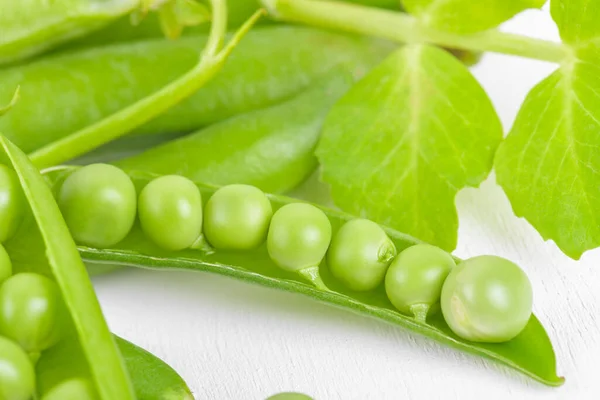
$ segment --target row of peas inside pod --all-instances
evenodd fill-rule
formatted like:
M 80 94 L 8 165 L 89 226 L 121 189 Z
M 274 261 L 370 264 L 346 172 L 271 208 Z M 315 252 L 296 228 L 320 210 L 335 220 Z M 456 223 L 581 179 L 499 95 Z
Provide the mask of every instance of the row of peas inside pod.
M 67 310 L 57 284 L 52 279 L 40 274 L 28 272 L 13 273 L 12 262 L 4 246 L 0 243 L 0 400 L 30 400 L 39 392 L 41 400 L 63 400 L 76 393 L 76 398 L 85 399 L 93 398 L 93 388 L 91 382 L 81 378 L 68 379 L 46 390 L 37 378 L 36 368 L 45 363 L 45 354 L 64 338 L 69 323 Z M 3 243 L 12 238 L 23 221 L 25 208 L 25 201 L 15 172 L 4 165 L 0 165 L 0 242 Z
M 325 213 L 313 205 L 299 202 L 285 205 L 274 212 L 269 198 L 259 189 L 250 185 L 234 184 L 220 188 L 210 197 L 203 208 L 201 194 L 197 186 L 187 178 L 171 175 L 158 177 L 148 183 L 138 194 L 129 176 L 117 167 L 104 164 L 94 164 L 80 168 L 66 178 L 58 194 L 58 203 L 74 238 L 79 244 L 106 249 L 124 239 L 132 228 L 137 214 L 142 232 L 156 245 L 171 251 L 210 246 L 216 251 L 249 251 L 265 244 L 272 263 L 285 270 L 296 272 L 322 290 L 329 290 L 319 277 L 319 268 L 323 261 L 334 277 L 350 289 L 356 291 L 371 291 L 383 283 L 388 298 L 395 308 L 425 324 L 428 313 L 441 311 L 451 330 L 463 339 L 480 342 L 504 342 L 512 339 L 524 329 L 532 314 L 532 288 L 526 274 L 514 263 L 496 256 L 478 256 L 456 264 L 452 256 L 439 248 L 425 244 L 417 244 L 397 254 L 396 248 L 381 226 L 369 220 L 357 219 L 346 222 L 333 236 L 331 223 Z

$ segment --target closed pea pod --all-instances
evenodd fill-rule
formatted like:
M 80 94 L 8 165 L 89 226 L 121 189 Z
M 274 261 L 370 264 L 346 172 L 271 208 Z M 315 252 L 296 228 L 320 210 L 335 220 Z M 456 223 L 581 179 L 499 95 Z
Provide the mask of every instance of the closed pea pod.
M 12 275 L 12 264 L 8 254 L 4 246 L 0 245 L 0 285 Z
M 25 202 L 19 182 L 17 177 L 13 170 L 0 163 L 0 242 L 2 243 L 14 235 L 23 219 L 25 208 L 24 206 Z
M 177 175 L 167 175 L 153 180 L 143 188 L 138 199 L 139 218 L 142 229 L 149 238 L 161 247 L 173 251 L 180 250 L 190 247 L 201 237 L 202 225 L 202 201 L 200 192 L 194 183 L 188 179 Z
M 359 291 L 371 290 L 378 286 L 384 279 L 388 266 L 396 254 L 396 249 L 393 243 L 381 227 L 372 221 L 364 219 L 355 219 L 344 224 L 336 234 L 333 239 L 327 254 L 327 260 L 328 266 L 333 276 L 344 283 L 348 288 Z
M 124 239 L 131 229 L 135 220 L 136 210 L 136 194 L 134 185 L 128 175 L 118 168 L 107 164 L 91 164 L 76 171 L 65 180 L 58 195 L 58 202 L 64 218 L 75 241 L 81 244 L 102 248 L 113 245 Z
M 464 339 L 477 342 L 485 342 L 498 343 L 513 339 L 525 328 L 532 314 L 532 305 L 533 297 L 531 284 L 525 273 L 515 264 L 503 258 L 495 256 L 479 256 L 461 262 L 450 274 L 443 286 L 441 304 L 444 317 L 449 326 L 455 334 Z
M 270 201 L 260 189 L 249 185 L 235 184 L 226 186 L 216 191 L 206 204 L 205 213 L 204 232 L 209 243 L 217 249 L 249 250 L 260 246 L 266 239 L 270 221 L 273 213 Z
M 4 337 L 0 336 L 0 399 L 5 400 L 29 400 L 33 397 L 35 389 L 35 374 L 33 366 L 27 354 L 14 342 Z
M 282 269 L 299 273 L 318 287 L 322 289 L 327 289 L 319 275 L 319 265 L 324 257 L 331 241 L 332 229 L 330 221 L 324 213 L 313 205 L 302 203 L 292 203 L 284 206 L 275 212 L 270 225 L 267 240 L 267 248 L 270 258 Z
M 6 280 L 0 288 L 0 334 L 5 336 L 19 343 L 23 349 L 29 353 L 34 354 L 49 348 L 55 344 L 61 339 L 63 323 L 66 310 L 58 287 L 54 281 L 42 275 L 33 273 L 19 273 Z
M 420 322 L 424 322 L 430 308 L 439 302 L 443 285 L 446 278 L 455 265 L 454 261 L 448 253 L 435 246 L 424 244 L 417 244 L 401 252 L 391 264 L 385 278 L 385 287 L 388 298 L 397 309 L 406 314 L 413 314 Z

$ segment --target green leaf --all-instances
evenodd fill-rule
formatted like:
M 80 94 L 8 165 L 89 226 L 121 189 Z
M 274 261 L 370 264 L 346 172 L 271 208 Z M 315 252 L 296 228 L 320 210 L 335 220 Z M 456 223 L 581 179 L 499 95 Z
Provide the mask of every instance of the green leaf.
M 573 258 L 579 258 L 584 251 L 600 246 L 600 58 L 587 51 L 580 53 L 585 59 L 575 59 L 563 65 L 531 90 L 518 114 L 510 133 L 499 149 L 495 164 L 498 182 L 504 189 L 517 216 L 525 217 L 538 231 L 544 239 L 553 239 L 563 252 Z
M 491 169 L 494 152 L 502 137 L 502 128 L 490 100 L 466 67 L 448 53 L 440 49 L 424 45 L 412 45 L 401 48 L 373 70 L 357 84 L 334 106 L 327 119 L 317 153 L 322 166 L 322 179 L 331 185 L 333 199 L 338 206 L 346 211 L 404 231 L 447 250 L 452 250 L 456 247 L 458 222 L 454 201 L 455 194 L 464 186 L 476 186 L 485 179 Z
M 13 167 L 19 179 L 31 212 L 31 220 L 22 226 L 15 237 L 5 244 L 12 261 L 15 272 L 26 270 L 43 273 L 53 277 L 60 288 L 84 351 L 102 399 L 134 399 L 133 391 L 124 365 L 111 334 L 103 317 L 99 304 L 84 266 L 52 194 L 44 179 L 24 154 L 13 144 L 1 135 L 0 145 L 4 154 L 0 158 L 8 165 Z M 30 246 L 32 242 L 39 243 L 39 247 Z M 28 246 L 18 246 L 24 243 Z
M 560 34 L 563 41 L 572 44 L 577 44 L 600 38 L 600 1 L 596 0 L 551 0 L 551 14 L 559 29 Z
M 116 163 L 120 168 L 137 169 L 162 174 L 177 174 L 208 183 L 223 185 L 233 183 L 251 184 L 269 192 L 284 192 L 297 186 L 318 166 L 314 152 L 326 114 L 335 101 L 348 90 L 354 80 L 348 71 L 341 68 L 319 80 L 308 90 L 278 105 L 238 116 L 196 132 Z
M 541 8 L 546 0 L 429 0 L 400 0 L 408 12 L 417 16 L 423 24 L 444 31 L 460 33 L 471 33 L 489 29 L 497 26 L 523 11 L 530 8 Z
M 552 345 L 543 327 L 534 315 L 524 331 L 511 341 L 500 344 L 475 343 L 463 340 L 452 333 L 440 313 L 431 314 L 426 323 L 420 323 L 412 317 L 399 313 L 388 300 L 383 285 L 370 292 L 354 292 L 347 289 L 331 276 L 325 264 L 320 265 L 320 275 L 331 291 L 321 291 L 305 281 L 297 274 L 280 269 L 269 259 L 265 244 L 253 251 L 235 252 L 225 252 L 219 251 L 208 253 L 196 250 L 170 252 L 162 250 L 150 242 L 136 225 L 128 237 L 116 247 L 109 249 L 98 249 L 86 247 L 79 247 L 82 256 L 86 262 L 112 264 L 163 270 L 182 270 L 205 271 L 227 276 L 244 281 L 299 294 L 370 317 L 375 318 L 426 336 L 446 345 L 491 359 L 508 366 L 547 385 L 556 386 L 561 385 L 564 379 L 556 375 L 556 360 Z M 401 232 L 383 227 L 400 251 L 421 241 Z M 356 217 L 341 212 L 317 206 L 325 212 L 332 224 L 334 234 L 346 222 Z M 75 168 L 66 168 L 49 171 L 46 175 L 56 193 L 63 181 Z M 139 191 L 155 176 L 149 173 L 128 171 Z M 269 194 L 274 211 L 284 205 L 298 200 Z M 207 202 L 217 187 L 197 184 L 202 193 L 203 202 Z

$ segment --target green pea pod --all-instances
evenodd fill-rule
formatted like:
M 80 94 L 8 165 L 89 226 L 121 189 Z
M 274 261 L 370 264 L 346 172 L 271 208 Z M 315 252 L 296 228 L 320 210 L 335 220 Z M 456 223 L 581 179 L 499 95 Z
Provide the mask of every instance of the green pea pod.
M 133 385 L 137 400 L 192 400 L 193 396 L 182 378 L 169 366 L 161 360 L 143 349 L 115 335 L 116 343 L 123 358 Z M 62 342 L 55 347 L 43 353 L 36 366 L 37 384 L 38 395 L 42 398 L 66 382 L 89 382 L 91 377 L 88 365 L 82 354 L 78 341 L 72 340 Z
M 233 183 L 251 184 L 267 192 L 282 192 L 292 189 L 305 179 L 318 165 L 314 152 L 325 116 L 335 101 L 349 89 L 353 81 L 352 76 L 346 71 L 340 69 L 318 81 L 306 91 L 280 104 L 264 109 L 237 116 L 184 137 L 154 148 L 143 153 L 117 162 L 118 166 L 128 169 L 137 169 L 162 174 L 179 174 L 195 180 L 222 185 Z
M 544 328 L 533 314 L 526 327 L 516 338 L 504 343 L 476 343 L 462 339 L 453 333 L 439 312 L 430 314 L 425 321 L 397 311 L 387 298 L 383 284 L 371 291 L 358 292 L 347 289 L 342 283 L 334 278 L 323 263 L 320 268 L 320 275 L 329 290 L 321 290 L 303 280 L 298 274 L 277 267 L 269 257 L 265 244 L 254 250 L 240 252 L 187 250 L 175 252 L 161 250 L 146 238 L 136 225 L 131 233 L 116 247 L 109 249 L 79 248 L 83 259 L 90 262 L 122 265 L 163 270 L 180 269 L 211 272 L 278 289 L 302 294 L 327 303 L 400 326 L 466 352 L 473 353 L 497 361 L 547 385 L 558 386 L 565 380 L 556 374 L 556 358 L 552 345 Z M 383 227 L 399 252 L 421 241 L 408 235 Z M 63 181 L 77 167 L 63 167 L 48 171 L 46 175 L 56 193 Z M 331 224 L 334 235 L 344 223 L 356 217 L 317 206 L 325 213 Z M 150 173 L 128 171 L 138 191 L 156 176 Z M 291 202 L 299 200 L 270 195 L 273 212 Z M 202 184 L 197 184 L 206 202 L 217 188 Z
M 0 70 L 0 99 L 9 99 L 17 85 L 21 83 L 21 100 L 0 121 L 0 131 L 26 152 L 30 152 L 90 125 L 152 94 L 183 74 L 196 64 L 200 50 L 206 37 L 190 37 L 174 41 L 158 40 L 97 48 L 45 58 L 27 65 Z M 137 133 L 150 134 L 190 131 L 235 115 L 275 104 L 305 89 L 315 78 L 340 65 L 347 64 L 354 75 L 360 76 L 385 56 L 390 48 L 388 43 L 352 36 L 345 36 L 312 29 L 288 27 L 265 27 L 251 31 L 239 44 L 218 75 L 188 99 L 139 129 Z
M 139 0 L 112 0 L 108 1 L 86 0 L 21 0 L 17 1 L 3 1 L 1 5 L 0 20 L 0 65 L 20 60 L 51 48 L 62 42 L 82 35 L 92 30 L 97 29 L 119 17 L 130 12 L 139 5 Z
M 100 400 L 135 400 L 134 385 L 130 379 L 141 381 L 147 393 L 160 394 L 164 387 L 159 379 L 152 380 L 153 386 L 139 372 L 158 364 L 149 361 L 150 357 L 138 357 L 132 349 L 117 343 L 108 329 L 84 265 L 47 183 L 23 152 L 4 137 L 0 135 L 0 162 L 14 171 L 24 195 L 24 215 L 14 235 L 3 244 L 12 262 L 13 273 L 32 272 L 46 276 L 56 282 L 68 313 L 62 326 L 61 343 L 41 353 L 43 357 L 47 351 L 55 351 L 70 338 L 77 338 L 80 345 L 79 356 L 71 351 L 61 355 L 68 360 L 72 357 L 82 359 L 89 372 L 89 380 L 62 389 L 69 391 L 86 389 L 85 382 L 92 392 L 96 390 Z M 56 396 L 60 397 L 66 394 L 61 391 Z M 187 399 L 187 394 L 176 398 Z M 147 396 L 149 400 L 160 397 Z M 127 366 L 123 357 L 128 360 Z M 39 356 L 32 353 L 33 358 Z M 157 368 L 163 368 L 161 363 Z

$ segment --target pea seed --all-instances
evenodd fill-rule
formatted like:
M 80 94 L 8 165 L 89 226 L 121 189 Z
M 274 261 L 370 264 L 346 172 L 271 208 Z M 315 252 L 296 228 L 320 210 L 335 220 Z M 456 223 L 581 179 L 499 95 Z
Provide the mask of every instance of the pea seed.
M 425 244 L 419 244 L 408 248 L 400 253 L 392 263 L 385 277 L 385 285 L 387 296 L 394 306 L 400 311 L 407 314 L 413 314 L 420 322 L 425 322 L 426 316 L 430 308 L 439 302 L 443 285 L 446 278 L 455 265 L 453 258 L 446 252 L 434 246 Z
M 124 239 L 131 229 L 135 220 L 136 210 L 136 194 L 134 185 L 128 175 L 118 168 L 107 164 L 92 164 L 81 168 L 70 175 L 64 182 L 60 190 L 58 201 L 60 208 L 73 237 L 77 243 L 93 247 L 104 248 L 112 246 Z
M 333 276 L 344 283 L 348 288 L 358 291 L 366 291 L 374 289 L 383 281 L 388 267 L 396 254 L 396 249 L 392 241 L 378 224 L 366 219 L 355 219 L 344 224 L 333 238 L 327 254 L 328 266 Z
M 144 187 L 139 196 L 138 207 L 140 224 L 143 231 L 150 239 L 164 249 L 175 251 L 190 247 L 201 235 L 202 229 L 202 203 L 201 194 L 196 185 L 190 180 L 184 177 L 175 175 L 168 175 L 154 179 Z
M 3 243 L 12 237 L 22 222 L 25 212 L 25 206 L 26 202 L 16 173 L 11 169 L 4 165 L 0 164 L 0 243 Z
M 24 350 L 12 341 L 4 337 L 0 336 L 0 399 L 7 400 L 29 400 L 33 397 L 35 389 L 35 373 L 33 365 Z
M 57 385 L 41 397 L 41 400 L 96 400 L 97 396 L 94 388 L 91 383 L 87 379 L 77 378 L 64 381 Z
M 273 395 L 266 399 L 267 400 L 314 400 L 309 396 L 301 393 L 293 392 L 285 392 Z
M 463 261 L 451 272 L 443 286 L 441 301 L 442 311 L 445 319 L 452 331 L 461 338 L 477 342 L 502 342 L 510 340 L 517 336 L 526 326 L 532 314 L 532 305 L 533 297 L 531 285 L 526 275 L 516 264 L 497 256 L 480 256 Z
M 261 190 L 253 186 L 238 184 L 232 184 L 224 187 L 216 191 L 207 203 L 205 210 L 204 233 L 209 243 L 217 249 L 249 250 L 260 246 L 266 239 L 270 221 L 273 214 L 271 205 L 269 200 Z

